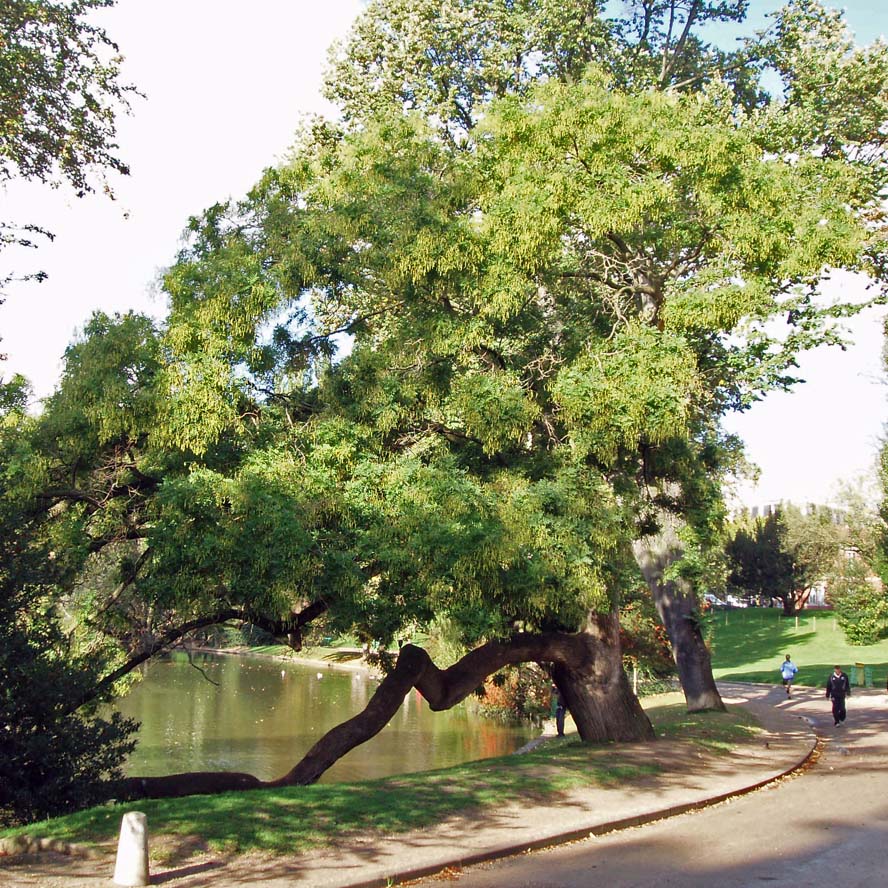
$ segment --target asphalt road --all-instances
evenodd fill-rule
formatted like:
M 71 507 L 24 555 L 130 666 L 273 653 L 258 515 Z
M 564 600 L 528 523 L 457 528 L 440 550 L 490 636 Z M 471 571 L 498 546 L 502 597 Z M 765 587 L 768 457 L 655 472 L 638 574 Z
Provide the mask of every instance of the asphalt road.
M 822 692 L 799 688 L 788 701 L 782 690 L 774 688 L 769 697 L 778 706 L 809 718 L 823 741 L 819 758 L 805 771 L 756 792 L 696 812 L 635 828 L 464 870 L 456 879 L 461 888 L 555 886 L 562 888 L 601 886 L 614 888 L 678 886 L 720 888 L 735 886 L 785 886 L 795 888 L 879 888 L 888 882 L 888 696 L 865 691 L 848 699 L 848 720 L 843 726 L 834 727 L 829 705 Z M 428 880 L 424 885 L 441 885 L 440 880 Z

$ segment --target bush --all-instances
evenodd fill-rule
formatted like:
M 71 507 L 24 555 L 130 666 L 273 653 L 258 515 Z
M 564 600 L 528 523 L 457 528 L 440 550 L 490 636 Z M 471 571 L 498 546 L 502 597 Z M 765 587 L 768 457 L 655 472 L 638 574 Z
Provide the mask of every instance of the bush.
M 865 645 L 874 644 L 888 635 L 888 595 L 879 580 L 868 575 L 866 565 L 855 559 L 846 565 L 841 575 L 834 578 L 830 584 L 829 596 L 835 610 L 837 621 L 850 645 Z
M 624 604 L 620 610 L 621 644 L 624 658 L 636 664 L 640 674 L 650 678 L 665 678 L 674 674 L 675 668 L 667 633 L 657 616 L 650 595 Z
M 525 663 L 517 666 L 507 667 L 489 678 L 484 685 L 480 705 L 481 712 L 488 717 L 499 718 L 505 720 L 528 720 L 538 723 L 549 717 L 552 680 L 548 672 L 536 663 Z
M 72 699 L 76 701 L 95 678 L 95 662 L 69 657 L 52 611 L 40 613 L 39 602 L 31 601 L 32 608 L 25 612 L 12 605 L 0 584 L 0 827 L 25 823 L 87 807 L 106 799 L 113 788 L 108 784 L 121 776 L 119 767 L 136 744 L 130 738 L 138 724 L 115 713 L 106 719 L 95 711 L 68 713 Z

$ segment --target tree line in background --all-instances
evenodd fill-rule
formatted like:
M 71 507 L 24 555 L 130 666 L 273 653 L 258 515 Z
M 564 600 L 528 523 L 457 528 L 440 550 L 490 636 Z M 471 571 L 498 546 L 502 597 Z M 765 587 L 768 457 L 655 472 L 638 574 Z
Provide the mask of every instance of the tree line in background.
M 800 351 L 842 339 L 836 324 L 863 304 L 822 304 L 816 288 L 829 268 L 866 272 L 882 301 L 888 48 L 853 46 L 840 14 L 803 0 L 775 12 L 770 28 L 725 51 L 704 38 L 706 26 L 741 24 L 747 4 L 642 0 L 616 18 L 594 2 L 375 0 L 333 54 L 326 87 L 342 116 L 306 125 L 289 160 L 264 174 L 245 199 L 213 206 L 190 221 L 181 255 L 163 278 L 170 314 L 160 328 L 141 316 L 94 316 L 66 352 L 63 379 L 38 416 L 29 414 L 24 380 L 3 385 L 0 434 L 0 820 L 28 820 L 108 795 L 174 795 L 267 785 L 246 774 L 208 773 L 119 781 L 118 768 L 134 726 L 100 713 L 140 663 L 203 627 L 233 622 L 255 625 L 299 649 L 303 633 L 318 624 L 387 646 L 408 628 L 445 620 L 461 654 L 444 669 L 417 645 L 403 645 L 366 710 L 332 731 L 273 785 L 311 783 L 339 757 L 380 730 L 415 686 L 436 710 L 451 707 L 505 666 L 531 662 L 549 667 L 584 740 L 640 741 L 654 735 L 622 669 L 621 615 L 643 623 L 656 608 L 690 709 L 722 708 L 702 631 L 701 594 L 725 580 L 723 479 L 742 469 L 742 448 L 721 427 L 722 416 L 792 384 Z M 763 73 L 780 86 L 765 92 Z
M 857 645 L 873 644 L 888 635 L 888 566 L 886 562 L 886 524 L 884 510 L 864 488 L 844 490 L 840 507 L 801 507 L 783 503 L 763 517 L 740 516 L 733 524 L 726 547 L 728 563 L 728 588 L 757 604 L 766 605 L 779 601 L 785 616 L 793 616 L 804 608 L 815 589 L 824 595 L 825 602 L 832 607 L 848 642 Z M 885 480 L 881 478 L 880 488 L 884 492 Z

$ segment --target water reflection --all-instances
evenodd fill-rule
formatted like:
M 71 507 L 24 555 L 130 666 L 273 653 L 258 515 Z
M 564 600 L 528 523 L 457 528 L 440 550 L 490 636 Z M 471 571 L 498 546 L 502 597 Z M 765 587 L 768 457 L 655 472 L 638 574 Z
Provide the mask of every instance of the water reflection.
M 288 771 L 326 731 L 363 709 L 377 684 L 367 673 L 254 658 L 195 656 L 195 661 L 206 677 L 182 655 L 149 663 L 145 677 L 119 705 L 121 712 L 142 722 L 138 744 L 127 765 L 127 773 L 147 776 L 194 770 L 232 770 L 249 772 L 262 779 L 276 778 Z M 507 726 L 473 715 L 463 706 L 434 714 L 414 688 L 392 721 L 376 737 L 349 753 L 324 775 L 323 782 L 359 780 L 436 768 L 512 752 L 534 735 L 531 728 Z

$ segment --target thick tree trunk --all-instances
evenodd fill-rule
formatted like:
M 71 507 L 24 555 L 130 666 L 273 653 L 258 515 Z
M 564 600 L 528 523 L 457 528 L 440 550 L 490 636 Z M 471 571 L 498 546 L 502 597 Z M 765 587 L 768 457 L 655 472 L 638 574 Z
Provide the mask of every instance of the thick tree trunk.
M 488 677 L 504 666 L 525 662 L 555 663 L 556 681 L 575 719 L 581 738 L 587 742 L 620 741 L 627 742 L 654 739 L 653 729 L 631 689 L 622 667 L 617 615 L 591 616 L 588 631 L 577 633 L 518 634 L 506 642 L 490 642 L 470 652 L 446 670 L 440 670 L 423 649 L 410 645 L 402 648 L 395 669 L 385 678 L 363 713 L 328 732 L 291 772 L 273 785 L 305 784 L 315 782 L 327 768 L 353 748 L 378 733 L 396 712 L 407 692 L 415 685 L 434 711 L 449 709 L 467 697 Z
M 630 688 L 621 663 L 618 620 L 615 614 L 591 616 L 587 631 L 576 633 L 519 634 L 504 642 L 490 642 L 474 650 L 446 670 L 438 669 L 424 649 L 409 644 L 402 647 L 393 670 L 383 679 L 364 711 L 326 733 L 292 770 L 279 779 L 263 783 L 249 775 L 207 772 L 190 773 L 159 778 L 128 778 L 120 788 L 120 794 L 130 798 L 161 797 L 252 788 L 313 784 L 323 773 L 350 750 L 372 738 L 391 720 L 411 688 L 416 687 L 435 711 L 447 710 L 469 696 L 487 677 L 507 665 L 525 662 L 555 663 L 556 680 L 575 719 L 581 738 L 587 741 L 635 741 L 653 739 L 654 731 Z
M 610 614 L 594 614 L 589 617 L 586 631 L 580 634 L 579 641 L 585 644 L 586 654 L 582 662 L 555 662 L 553 676 L 583 740 L 605 739 L 626 742 L 654 739 L 653 729 L 630 685 L 623 667 L 618 614 L 615 610 Z
M 653 597 L 656 608 L 669 637 L 682 689 L 685 695 L 688 711 L 717 710 L 724 711 L 725 707 L 716 686 L 712 672 L 710 655 L 703 638 L 700 624 L 697 596 L 689 583 L 680 579 L 668 579 L 665 574 L 669 566 L 681 557 L 682 548 L 677 531 L 678 518 L 665 510 L 660 510 L 660 533 L 636 541 L 633 546 L 635 557 Z
M 812 590 L 808 589 L 797 590 L 782 598 L 783 604 L 783 616 L 790 617 L 795 616 L 804 610 Z

